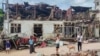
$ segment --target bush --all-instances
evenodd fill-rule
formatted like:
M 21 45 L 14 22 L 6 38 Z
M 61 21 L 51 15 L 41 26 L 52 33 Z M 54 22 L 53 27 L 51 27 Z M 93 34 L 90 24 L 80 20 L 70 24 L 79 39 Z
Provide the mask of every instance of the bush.
M 3 29 L 3 27 L 0 27 L 0 33 Z

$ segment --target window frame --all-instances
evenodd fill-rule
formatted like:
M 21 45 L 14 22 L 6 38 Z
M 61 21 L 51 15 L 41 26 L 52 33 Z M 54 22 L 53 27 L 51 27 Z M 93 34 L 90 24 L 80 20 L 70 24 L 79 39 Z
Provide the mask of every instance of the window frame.
M 10 33 L 21 33 L 21 24 L 19 23 L 11 23 L 10 29 Z

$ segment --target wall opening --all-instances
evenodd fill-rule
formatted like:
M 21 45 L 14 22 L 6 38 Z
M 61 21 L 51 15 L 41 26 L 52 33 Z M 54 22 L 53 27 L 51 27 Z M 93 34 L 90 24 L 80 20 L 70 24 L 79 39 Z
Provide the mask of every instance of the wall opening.
M 38 34 L 37 35 L 37 37 L 43 36 L 42 35 L 43 33 L 42 28 L 43 28 L 42 24 L 34 24 L 34 33 Z

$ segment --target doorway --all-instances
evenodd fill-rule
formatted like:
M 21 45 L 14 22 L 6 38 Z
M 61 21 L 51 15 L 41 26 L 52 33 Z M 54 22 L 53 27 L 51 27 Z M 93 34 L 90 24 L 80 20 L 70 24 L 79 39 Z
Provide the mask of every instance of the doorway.
M 43 28 L 42 24 L 34 24 L 34 33 L 38 34 L 37 35 L 37 37 L 43 36 L 42 35 L 43 31 L 42 33 L 42 26 Z

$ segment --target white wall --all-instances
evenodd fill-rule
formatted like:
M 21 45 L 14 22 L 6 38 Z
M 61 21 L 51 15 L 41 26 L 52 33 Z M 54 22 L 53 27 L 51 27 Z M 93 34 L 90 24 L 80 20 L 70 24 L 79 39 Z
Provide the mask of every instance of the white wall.
M 96 10 L 100 10 L 100 0 L 94 0 L 95 8 Z M 95 4 L 98 2 L 99 2 L 99 5 Z
M 9 27 L 8 20 L 4 21 L 4 24 L 3 33 L 8 35 L 9 33 Z
M 99 11 L 96 16 L 97 20 L 99 20 L 100 22 L 100 0 L 95 0 L 94 4 L 95 2 L 95 9 L 98 10 L 99 10 Z M 96 5 L 97 2 L 99 2 L 99 5 Z
M 43 28 L 43 37 L 49 37 L 55 35 L 53 34 L 54 28 L 54 24 L 63 24 L 63 21 L 39 21 L 25 20 L 14 20 L 9 23 L 9 24 L 13 23 L 17 23 L 21 24 L 21 33 L 12 33 L 14 34 L 10 33 L 10 36 L 17 34 L 19 34 L 19 36 L 20 36 L 24 35 L 23 34 L 28 36 L 26 37 L 28 37 L 33 34 L 34 30 L 33 31 L 34 24 L 42 24 L 43 26 L 42 30 Z M 6 23 L 4 23 L 4 28 L 8 28 L 6 26 Z M 12 25 L 9 25 L 9 32 L 10 30 L 10 26 Z
M 58 24 L 63 25 L 63 21 L 46 21 L 44 22 L 43 23 L 43 37 L 47 38 L 54 37 L 55 37 L 54 30 L 54 24 Z
M 51 35 L 51 38 L 54 30 L 54 25 L 51 23 L 52 24 L 48 23 L 47 24 L 43 24 L 43 37 L 50 37 Z
M 97 12 L 96 19 L 100 21 L 100 13 L 98 13 Z

